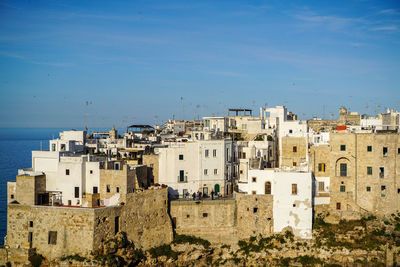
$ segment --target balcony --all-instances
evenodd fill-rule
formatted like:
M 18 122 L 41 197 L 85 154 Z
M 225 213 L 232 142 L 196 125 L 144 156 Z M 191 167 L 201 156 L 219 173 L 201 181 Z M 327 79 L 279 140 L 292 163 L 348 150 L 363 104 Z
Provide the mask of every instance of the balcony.
M 187 181 L 187 176 L 179 176 L 178 174 L 177 179 L 178 183 L 186 183 Z

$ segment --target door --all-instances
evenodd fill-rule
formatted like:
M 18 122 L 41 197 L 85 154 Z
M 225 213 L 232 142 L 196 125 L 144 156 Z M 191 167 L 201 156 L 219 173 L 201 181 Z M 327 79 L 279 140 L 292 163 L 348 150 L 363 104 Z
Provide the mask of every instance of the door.
M 214 190 L 217 195 L 220 191 L 220 187 L 219 184 L 215 184 Z

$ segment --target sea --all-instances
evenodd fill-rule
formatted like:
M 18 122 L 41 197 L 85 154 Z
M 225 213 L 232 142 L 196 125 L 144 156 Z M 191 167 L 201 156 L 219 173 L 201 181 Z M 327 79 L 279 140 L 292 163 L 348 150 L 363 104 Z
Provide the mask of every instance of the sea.
M 18 170 L 19 169 L 32 167 L 31 155 L 33 150 L 49 150 L 49 140 L 59 137 L 59 132 L 68 129 L 54 128 L 0 128 L 0 245 L 4 245 L 4 238 L 6 234 L 7 224 L 7 181 L 15 181 Z

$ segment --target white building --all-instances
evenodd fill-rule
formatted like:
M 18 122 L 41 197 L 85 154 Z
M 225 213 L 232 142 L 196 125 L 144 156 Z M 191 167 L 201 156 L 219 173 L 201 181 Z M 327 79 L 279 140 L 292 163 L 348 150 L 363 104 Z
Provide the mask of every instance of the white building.
M 204 130 L 208 131 L 219 132 L 226 132 L 228 128 L 228 118 L 222 117 L 203 117 L 204 125 Z
M 304 238 L 312 238 L 312 221 L 313 217 L 312 208 L 312 172 L 286 172 L 275 169 L 269 169 L 265 170 L 249 170 L 248 175 L 248 181 L 245 183 L 239 183 L 239 192 L 244 192 L 248 194 L 273 194 L 273 210 L 274 232 L 279 233 L 286 227 L 291 227 L 295 235 Z
M 159 160 L 159 183 L 169 185 L 171 195 L 184 195 L 187 193 L 191 194 L 199 191 L 205 194 L 210 195 L 213 190 L 216 193 L 221 192 L 222 196 L 230 193 L 232 184 L 233 166 L 233 144 L 231 140 L 198 140 L 187 142 L 172 142 L 166 147 L 158 148 Z
M 32 151 L 32 168 L 24 171 L 43 172 L 46 176 L 46 191 L 52 194 L 50 201 L 65 205 L 82 205 L 82 199 L 83 193 L 98 193 L 100 184 L 99 158 L 82 154 L 85 139 L 81 137 L 85 136 L 86 132 L 82 131 L 65 131 L 60 134 L 60 139 L 50 140 L 50 151 Z M 19 171 L 23 173 L 24 169 Z

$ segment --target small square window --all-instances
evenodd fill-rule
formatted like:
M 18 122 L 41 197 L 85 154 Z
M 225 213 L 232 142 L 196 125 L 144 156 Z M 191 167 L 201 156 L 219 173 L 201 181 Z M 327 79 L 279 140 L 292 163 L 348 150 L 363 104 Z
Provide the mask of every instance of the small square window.
M 372 175 L 372 168 L 373 167 L 369 166 L 367 168 L 367 175 Z
M 293 133 L 293 130 L 291 129 L 289 129 L 289 133 Z
M 256 191 L 252 191 L 252 194 L 255 195 L 256 195 L 257 192 Z
M 203 215 L 202 213 L 203 217 L 208 217 L 208 213 L 203 213 Z
M 296 207 L 296 204 L 291 205 L 294 207 Z
M 70 170 L 68 169 L 65 170 L 66 175 L 70 175 Z
M 243 170 L 240 170 L 240 174 L 243 174 Z
M 179 155 L 179 160 L 183 160 L 184 159 L 184 155 L 182 154 Z
M 340 192 L 345 192 L 346 190 L 345 189 L 345 185 L 341 185 L 340 188 Z
M 369 186 L 367 186 L 366 189 L 367 192 L 370 192 L 371 191 L 371 187 Z
M 190 215 L 188 214 L 185 216 L 188 218 L 190 218 Z
M 14 194 L 11 194 L 10 197 L 12 199 L 14 199 Z
M 33 221 L 29 221 L 29 227 L 33 227 Z
M 255 207 L 253 209 L 253 213 L 257 213 L 258 209 L 259 208 Z
M 252 181 L 253 183 L 257 182 L 257 178 L 256 177 L 252 177 Z
M 400 188 L 398 188 L 397 191 L 398 194 L 400 194 Z
M 293 166 L 297 166 L 297 162 L 293 162 Z
M 367 152 L 372 152 L 372 146 L 367 146 Z
M 346 145 L 340 145 L 340 151 L 346 151 Z
M 93 170 L 90 170 L 90 174 L 93 174 Z

